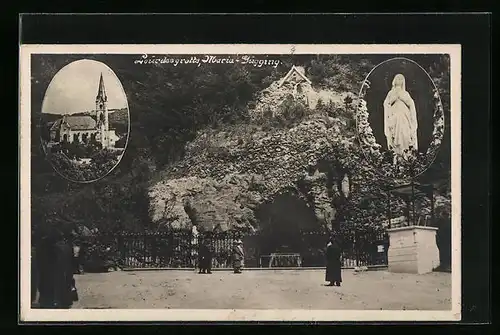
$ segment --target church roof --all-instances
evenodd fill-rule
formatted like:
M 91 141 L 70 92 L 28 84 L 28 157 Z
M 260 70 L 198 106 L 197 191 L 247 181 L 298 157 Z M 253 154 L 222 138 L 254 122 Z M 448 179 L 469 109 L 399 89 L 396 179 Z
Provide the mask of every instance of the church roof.
M 97 124 L 95 120 L 90 116 L 65 116 L 63 119 L 67 127 L 68 127 L 73 130 L 83 130 L 96 129 Z
M 279 85 L 280 87 L 284 83 L 291 77 L 293 73 L 296 73 L 306 81 L 310 84 L 311 84 L 311 82 L 305 75 L 301 70 L 304 70 L 301 68 L 299 69 L 298 67 L 294 66 L 293 65 L 291 69 L 287 74 L 282 80 Z
M 54 122 L 52 124 L 50 128 L 50 130 L 56 130 L 60 127 L 62 120 L 63 119 L 59 119 Z
M 96 100 L 98 100 L 102 99 L 103 101 L 107 101 L 107 97 L 105 88 L 102 74 L 101 72 L 99 83 L 98 92 L 96 98 Z

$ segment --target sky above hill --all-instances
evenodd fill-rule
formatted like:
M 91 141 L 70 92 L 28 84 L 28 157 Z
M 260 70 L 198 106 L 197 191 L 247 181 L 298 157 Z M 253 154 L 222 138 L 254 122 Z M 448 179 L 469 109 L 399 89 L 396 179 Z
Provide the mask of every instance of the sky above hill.
M 102 73 L 108 101 L 108 109 L 118 109 L 127 107 L 127 100 L 121 84 L 114 72 L 107 66 L 103 63 L 97 61 L 84 59 L 73 62 L 62 68 L 53 78 L 47 89 L 42 106 L 42 113 L 59 114 L 72 114 L 87 111 L 95 110 L 95 101 L 98 90 L 100 75 Z

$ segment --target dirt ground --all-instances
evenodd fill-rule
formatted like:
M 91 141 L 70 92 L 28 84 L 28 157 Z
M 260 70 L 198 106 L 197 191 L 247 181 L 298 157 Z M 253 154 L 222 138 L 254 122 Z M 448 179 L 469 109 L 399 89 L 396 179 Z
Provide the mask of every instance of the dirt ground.
M 396 274 L 385 271 L 373 271 L 356 273 L 351 270 L 343 270 L 343 282 L 341 287 L 331 287 L 325 286 L 323 270 L 287 270 L 245 271 L 241 274 L 234 274 L 228 271 L 215 271 L 211 274 L 198 274 L 193 271 L 145 271 L 131 272 L 123 271 L 100 274 L 89 273 L 75 276 L 80 299 L 73 307 L 77 309 L 114 308 L 124 309 L 128 308 L 197 309 L 355 309 L 388 310 L 451 310 L 451 273 L 433 273 L 422 275 Z

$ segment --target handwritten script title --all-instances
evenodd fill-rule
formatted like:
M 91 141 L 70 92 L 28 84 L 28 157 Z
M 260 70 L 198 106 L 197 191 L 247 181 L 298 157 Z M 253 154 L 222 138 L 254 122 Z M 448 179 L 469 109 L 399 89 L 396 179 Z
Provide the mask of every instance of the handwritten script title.
M 144 53 L 140 58 L 135 60 L 133 64 L 140 64 L 144 65 L 151 64 L 169 64 L 174 66 L 183 65 L 195 65 L 198 67 L 207 64 L 237 64 L 253 66 L 259 68 L 266 66 L 277 68 L 282 62 L 278 59 L 260 59 L 254 56 L 247 55 L 237 56 L 227 56 L 207 55 L 201 56 L 197 55 L 180 57 L 164 56 L 150 56 Z

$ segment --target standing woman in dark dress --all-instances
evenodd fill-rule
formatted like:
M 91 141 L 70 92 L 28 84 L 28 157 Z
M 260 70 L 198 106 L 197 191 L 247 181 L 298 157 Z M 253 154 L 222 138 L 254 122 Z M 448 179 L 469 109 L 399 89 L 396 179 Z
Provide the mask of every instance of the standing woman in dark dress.
M 212 257 L 212 253 L 210 240 L 206 239 L 201 243 L 199 250 L 199 274 L 204 273 L 212 274 L 211 273 Z
M 341 286 L 342 279 L 341 276 L 341 250 L 340 245 L 337 238 L 334 236 L 329 239 L 326 250 L 326 281 L 330 283 L 326 286 Z
M 56 255 L 55 262 L 57 270 L 54 274 L 54 296 L 55 308 L 67 309 L 72 307 L 73 302 L 78 300 L 74 277 L 73 256 L 74 256 L 73 249 L 73 236 L 71 230 L 65 229 L 56 243 L 55 247 L 56 249 Z
M 38 274 L 39 307 L 51 309 L 54 308 L 54 299 L 55 301 L 54 292 L 54 274 L 56 271 L 56 267 L 54 261 L 56 257 L 56 251 L 55 244 L 58 238 L 58 233 L 55 229 L 49 230 L 44 233 L 36 247 L 36 259 Z
M 76 288 L 74 282 L 72 260 L 73 256 L 73 252 L 69 235 L 63 233 L 60 229 L 54 228 L 49 228 L 49 232 L 44 237 L 38 246 L 37 254 L 37 258 L 39 273 L 39 307 L 51 309 L 58 308 L 70 308 L 73 302 L 77 300 Z

